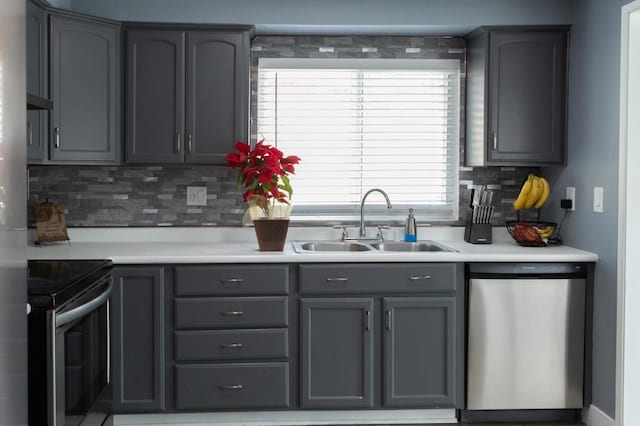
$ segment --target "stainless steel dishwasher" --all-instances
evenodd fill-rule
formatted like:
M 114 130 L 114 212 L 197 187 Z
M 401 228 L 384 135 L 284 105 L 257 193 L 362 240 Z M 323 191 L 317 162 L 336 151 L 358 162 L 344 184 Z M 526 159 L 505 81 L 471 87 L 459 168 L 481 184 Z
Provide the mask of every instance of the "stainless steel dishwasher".
M 469 297 L 467 371 L 467 410 L 506 410 L 583 408 L 583 389 L 586 265 L 569 263 L 503 263 L 499 264 L 469 264 Z

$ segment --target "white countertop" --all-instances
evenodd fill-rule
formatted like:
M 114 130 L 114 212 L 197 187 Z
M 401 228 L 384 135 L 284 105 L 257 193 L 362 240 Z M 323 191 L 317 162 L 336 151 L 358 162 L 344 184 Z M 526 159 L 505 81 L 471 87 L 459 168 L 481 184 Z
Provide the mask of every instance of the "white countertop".
M 520 247 L 513 241 L 504 228 L 494 228 L 494 244 L 478 245 L 466 243 L 463 239 L 463 227 L 449 227 L 419 228 L 418 233 L 419 240 L 433 240 L 452 248 L 457 252 L 331 252 L 298 253 L 293 250 L 291 240 L 339 240 L 339 231 L 323 228 L 290 228 L 287 242 L 283 252 L 259 252 L 253 228 L 76 228 L 68 230 L 72 242 L 41 246 L 29 245 L 28 250 L 29 260 L 48 259 L 110 259 L 116 264 L 228 263 L 297 263 L 348 262 L 594 262 L 598 260 L 597 254 L 565 246 L 531 247 Z M 399 239 L 401 229 L 392 229 L 388 235 L 387 240 Z

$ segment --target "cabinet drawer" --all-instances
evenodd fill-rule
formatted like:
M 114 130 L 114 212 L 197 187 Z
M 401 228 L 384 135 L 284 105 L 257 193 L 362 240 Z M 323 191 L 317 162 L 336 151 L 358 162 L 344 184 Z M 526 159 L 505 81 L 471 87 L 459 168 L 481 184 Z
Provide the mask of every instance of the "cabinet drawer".
M 350 264 L 328 265 L 309 264 L 300 266 L 300 293 L 330 293 L 334 294 L 349 293 L 368 293 L 383 292 L 406 293 L 456 291 L 457 269 L 456 264 L 450 263 L 426 263 L 422 264 Z
M 179 296 L 196 296 L 203 295 L 220 296 L 229 295 L 288 294 L 288 265 L 248 265 L 244 266 L 232 265 L 200 265 L 196 266 L 175 266 L 175 294 Z
M 176 366 L 176 390 L 175 399 L 176 409 L 242 408 L 266 408 L 289 407 L 289 382 L 288 363 L 261 363 L 259 364 L 223 364 Z
M 286 327 L 288 323 L 287 297 L 230 297 L 226 298 L 175 298 L 175 320 L 176 328 L 251 328 Z
M 238 360 L 288 358 L 288 332 L 285 328 L 275 330 L 224 330 L 214 331 L 210 330 L 192 331 L 179 331 L 175 333 L 176 361 L 210 361 L 236 359 Z

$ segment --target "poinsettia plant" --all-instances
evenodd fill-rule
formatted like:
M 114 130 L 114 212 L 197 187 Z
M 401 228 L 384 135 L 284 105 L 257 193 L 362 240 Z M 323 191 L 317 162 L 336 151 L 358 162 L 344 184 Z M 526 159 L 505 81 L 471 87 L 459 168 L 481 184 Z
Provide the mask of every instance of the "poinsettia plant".
M 264 217 L 271 218 L 283 216 L 279 206 L 286 206 L 287 214 L 290 210 L 290 202 L 293 192 L 288 175 L 295 173 L 295 165 L 300 162 L 300 158 L 294 155 L 285 157 L 282 152 L 275 147 L 264 143 L 264 139 L 258 142 L 252 150 L 249 144 L 239 141 L 235 145 L 236 151 L 228 153 L 225 159 L 229 168 L 239 168 L 238 184 L 243 190 L 243 200 L 250 208 L 254 207 L 259 209 Z

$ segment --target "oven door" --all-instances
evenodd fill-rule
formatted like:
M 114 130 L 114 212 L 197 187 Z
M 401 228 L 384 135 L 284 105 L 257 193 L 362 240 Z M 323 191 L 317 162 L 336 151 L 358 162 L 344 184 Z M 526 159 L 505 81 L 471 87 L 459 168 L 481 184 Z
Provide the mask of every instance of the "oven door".
M 110 311 L 110 296 L 112 289 L 111 277 L 106 277 L 68 306 L 59 312 L 52 311 L 50 317 L 52 334 L 48 338 L 50 361 L 48 383 L 50 399 L 49 426 L 62 426 L 90 424 L 101 425 L 109 415 L 111 395 L 110 380 L 110 333 L 109 329 Z

